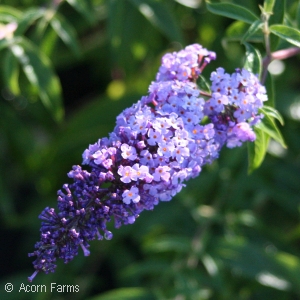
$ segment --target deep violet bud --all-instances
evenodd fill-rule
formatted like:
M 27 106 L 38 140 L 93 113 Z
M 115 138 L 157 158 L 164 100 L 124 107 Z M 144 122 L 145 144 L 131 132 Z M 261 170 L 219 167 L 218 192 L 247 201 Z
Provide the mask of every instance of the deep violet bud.
M 254 75 L 245 70 L 238 70 L 232 75 L 227 74 L 221 67 L 211 74 L 212 86 L 212 96 L 206 103 L 197 84 L 196 80 L 207 64 L 216 57 L 215 53 L 204 49 L 201 45 L 193 44 L 178 52 L 164 55 L 155 81 L 149 86 L 149 94 L 136 103 L 122 112 L 116 119 L 116 126 L 108 138 L 102 138 L 84 150 L 82 165 L 86 165 L 86 171 L 80 166 L 74 166 L 68 174 L 73 183 L 63 185 L 62 189 L 57 192 L 58 213 L 52 208 L 45 208 L 39 216 L 41 220 L 40 241 L 35 244 L 35 251 L 28 255 L 37 257 L 33 263 L 35 271 L 27 280 L 32 281 L 38 272 L 55 272 L 56 260 L 60 258 L 66 263 L 72 260 L 81 248 L 85 256 L 89 255 L 89 242 L 94 239 L 103 240 L 111 240 L 114 234 L 106 229 L 107 222 L 114 221 L 115 228 L 134 223 L 142 211 L 151 210 L 161 201 L 170 201 L 185 185 L 186 181 L 199 175 L 204 165 L 210 163 L 217 158 L 223 145 L 230 147 L 240 146 L 244 141 L 254 141 L 255 135 L 250 127 L 261 119 L 258 110 L 267 98 L 265 89 Z M 212 122 L 202 123 L 207 115 Z

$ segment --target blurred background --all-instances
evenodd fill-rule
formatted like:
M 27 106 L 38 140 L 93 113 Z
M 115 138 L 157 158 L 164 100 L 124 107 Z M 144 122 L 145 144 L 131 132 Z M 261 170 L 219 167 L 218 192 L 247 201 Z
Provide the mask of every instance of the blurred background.
M 239 22 L 212 14 L 201 0 L 152 1 L 132 0 L 0 0 L 0 168 L 0 228 L 1 274 L 0 299 L 176 299 L 270 299 L 275 300 L 300 299 L 300 187 L 300 112 L 299 55 L 273 64 L 270 69 L 274 76 L 276 107 L 284 117 L 285 125 L 281 129 L 288 147 L 284 149 L 276 141 L 271 141 L 264 161 L 260 168 L 248 175 L 247 145 L 237 149 L 224 149 L 219 159 L 204 169 L 199 177 L 188 182 L 186 188 L 169 203 L 162 202 L 152 211 L 143 212 L 135 224 L 115 229 L 111 226 L 114 237 L 111 241 L 91 241 L 91 255 L 85 258 L 82 253 L 67 265 L 59 262 L 55 274 L 38 274 L 32 285 L 45 284 L 48 292 L 38 293 L 16 292 L 22 283 L 27 284 L 27 277 L 33 273 L 32 260 L 26 254 L 33 251 L 35 242 L 39 240 L 39 213 L 47 206 L 56 208 L 56 191 L 69 181 L 67 174 L 72 166 L 81 163 L 81 154 L 88 146 L 113 130 L 116 116 L 147 93 L 148 86 L 154 79 L 164 53 L 179 50 L 189 44 L 198 43 L 217 53 L 217 58 L 204 71 L 204 77 L 209 78 L 211 72 L 221 65 L 229 73 L 244 65 L 245 47 L 238 41 L 241 36 Z M 297 1 L 286 0 L 285 20 L 297 28 Z M 49 291 L 52 282 L 79 286 L 80 292 Z M 4 42 L 3 35 L 9 37 L 7 24 L 20 24 L 14 33 L 18 43 L 8 46 Z M 234 1 L 260 16 L 259 5 L 263 0 Z M 261 34 L 253 35 L 250 42 L 264 53 Z M 8 281 L 16 287 L 12 293 L 4 292 L 4 286 Z M 281 49 L 290 45 L 283 43 L 276 49 Z

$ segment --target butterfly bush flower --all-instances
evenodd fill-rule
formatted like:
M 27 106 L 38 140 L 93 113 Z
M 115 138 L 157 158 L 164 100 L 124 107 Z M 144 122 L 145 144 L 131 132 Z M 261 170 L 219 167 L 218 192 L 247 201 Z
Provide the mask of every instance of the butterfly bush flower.
M 199 175 L 203 166 L 218 158 L 221 148 L 225 145 L 230 148 L 240 146 L 242 142 L 255 140 L 255 134 L 251 128 L 262 116 L 257 112 L 266 99 L 266 90 L 260 84 L 256 76 L 245 70 L 238 70 L 230 76 L 221 67 L 211 74 L 212 94 L 206 102 L 195 82 L 204 68 L 211 60 L 216 58 L 216 54 L 195 43 L 178 52 L 164 55 L 156 79 L 149 87 L 149 93 L 119 115 L 116 120 L 116 125 L 109 137 L 100 139 L 85 150 L 82 156 L 85 169 L 78 165 L 73 167 L 68 176 L 73 183 L 63 185 L 62 189 L 57 192 L 58 211 L 48 207 L 43 210 L 39 217 L 42 221 L 40 241 L 36 243 L 34 252 L 28 255 L 37 257 L 34 263 L 35 272 L 28 278 L 31 282 L 38 272 L 54 272 L 57 259 L 62 259 L 66 264 L 78 254 L 78 249 L 82 249 L 85 256 L 89 255 L 89 241 L 96 239 L 112 239 L 113 235 L 106 227 L 108 222 L 113 221 L 116 229 L 122 225 L 133 224 L 142 211 L 151 210 L 161 201 L 170 201 L 185 185 L 186 181 Z
M 263 116 L 257 112 L 263 106 L 263 102 L 267 100 L 266 91 L 265 87 L 260 84 L 258 79 L 255 75 L 244 69 L 238 69 L 231 75 L 227 74 L 223 68 L 219 68 L 211 74 L 212 86 L 212 94 L 210 99 L 205 103 L 204 112 L 211 120 L 217 133 L 216 138 L 222 146 L 225 142 L 227 147 L 231 148 L 242 145 L 242 142 L 249 141 L 253 142 L 256 137 L 250 125 L 255 125 Z

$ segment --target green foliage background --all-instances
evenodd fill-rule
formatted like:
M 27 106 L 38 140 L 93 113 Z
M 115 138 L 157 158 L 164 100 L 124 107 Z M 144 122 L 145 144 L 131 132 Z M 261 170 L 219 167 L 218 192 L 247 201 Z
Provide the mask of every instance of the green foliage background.
M 89 299 L 93 300 L 128 299 L 270 299 L 275 300 L 300 299 L 300 225 L 299 221 L 300 195 L 300 114 L 299 55 L 282 61 L 285 68 L 282 74 L 274 76 L 274 105 L 284 118 L 284 127 L 278 125 L 287 145 L 285 150 L 278 142 L 271 140 L 264 160 L 259 168 L 248 174 L 247 145 L 237 149 L 223 149 L 219 160 L 206 167 L 198 178 L 187 183 L 187 187 L 169 203 L 161 203 L 151 212 L 144 212 L 135 224 L 112 230 L 115 236 L 111 241 L 91 242 L 91 257 L 84 257 L 81 253 L 68 265 L 59 262 L 55 274 L 39 274 L 31 285 L 45 284 L 48 292 L 34 293 L 17 292 L 22 282 L 27 285 L 27 278 L 34 271 L 27 253 L 33 251 L 35 242 L 39 239 L 39 214 L 45 206 L 56 207 L 56 192 L 68 179 L 66 175 L 73 165 L 81 163 L 81 154 L 87 146 L 112 131 L 116 116 L 146 93 L 150 82 L 154 80 L 163 54 L 196 42 L 217 53 L 217 58 L 205 70 L 204 77 L 209 78 L 210 72 L 221 66 L 230 72 L 246 63 L 245 46 L 239 42 L 247 30 L 245 23 L 211 13 L 212 9 L 202 0 L 61 0 L 0 0 L 0 33 L 7 23 L 18 22 L 18 27 L 13 37 L 0 40 L 0 150 L 1 278 L 0 299 Z M 297 0 L 264 1 L 266 5 L 276 4 L 269 24 L 283 24 L 299 30 L 300 18 L 300 6 Z M 254 31 L 244 38 L 264 56 L 263 35 L 258 31 Z M 263 1 L 244 0 L 240 1 L 219 1 L 239 4 L 259 16 Z M 52 282 L 59 284 L 79 285 L 79 293 L 49 291 Z M 279 39 L 275 33 L 271 38 L 272 51 L 292 46 L 287 38 Z M 9 294 L 3 290 L 6 282 L 14 283 L 15 290 Z M 294 36 L 291 43 L 297 46 L 300 37 Z

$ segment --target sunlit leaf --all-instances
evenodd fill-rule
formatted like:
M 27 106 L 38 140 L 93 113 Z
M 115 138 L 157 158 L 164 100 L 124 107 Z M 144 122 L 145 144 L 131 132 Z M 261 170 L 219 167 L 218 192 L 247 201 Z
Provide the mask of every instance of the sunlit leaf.
M 35 46 L 25 39 L 20 39 L 19 42 L 10 46 L 11 51 L 18 60 L 21 65 L 26 76 L 29 81 L 37 90 L 42 102 L 46 108 L 50 111 L 53 117 L 57 121 L 61 121 L 63 117 L 64 112 L 63 111 L 61 95 L 61 88 L 59 80 L 55 74 L 53 70 L 50 62 L 47 57 L 37 50 Z
M 298 47 L 300 47 L 300 31 L 294 28 L 285 25 L 281 25 L 279 24 L 277 25 L 271 25 L 270 27 L 270 31 L 274 34 L 285 40 L 290 43 Z
M 285 148 L 287 147 L 283 137 L 274 120 L 268 114 L 266 115 L 265 115 L 261 122 L 256 125 L 257 129 L 258 128 L 278 142 Z
M 264 23 L 260 20 L 258 20 L 252 23 L 252 24 L 244 35 L 242 39 L 241 38 L 241 43 L 244 43 L 246 41 L 252 36 L 259 30 L 262 28 L 263 24 Z
M 183 38 L 180 29 L 176 20 L 172 15 L 168 9 L 167 9 L 162 1 L 160 2 L 152 0 L 130 0 L 139 10 L 145 17 L 148 20 L 172 41 L 183 42 Z
M 258 75 L 260 77 L 262 69 L 262 58 L 260 53 L 259 50 L 254 47 L 250 44 L 248 43 L 244 43 L 244 44 L 246 48 L 246 52 L 245 54 L 246 58 L 244 66 L 244 68 L 253 73 Z
M 174 0 L 179 3 L 180 3 L 180 4 L 190 8 L 195 9 L 199 8 L 201 5 L 202 0 Z
M 246 34 L 248 34 L 249 29 L 249 25 L 241 21 L 234 21 L 226 30 L 226 35 L 227 39 L 236 41 L 240 41 L 244 38 Z M 251 34 L 251 36 L 248 36 L 248 41 L 257 42 L 262 42 L 263 40 L 263 35 L 262 31 L 259 30 L 254 33 Z
M 21 17 L 18 23 L 18 26 L 15 32 L 15 35 L 23 35 L 28 28 L 37 20 L 45 15 L 46 11 L 46 9 L 44 8 L 33 8 L 24 12 Z
M 264 115 L 268 115 L 269 117 L 274 118 L 278 120 L 282 126 L 284 125 L 284 121 L 282 116 L 281 115 L 275 108 L 265 105 L 260 109 L 264 114 Z
M 0 22 L 7 23 L 16 22 L 21 18 L 22 14 L 23 13 L 19 10 L 11 6 L 5 5 L 0 5 Z
M 50 23 L 53 28 L 57 34 L 66 45 L 67 45 L 78 57 L 80 53 L 79 46 L 77 40 L 77 36 L 76 32 L 73 27 L 61 14 L 57 13 L 51 18 L 51 19 Z
M 264 0 L 264 2 L 263 9 L 265 13 L 272 14 L 274 5 L 276 1 L 277 0 Z
M 243 22 L 251 24 L 259 19 L 256 15 L 249 10 L 245 8 L 242 6 L 230 3 L 211 3 L 210 1 L 206 0 L 206 5 L 208 10 L 213 13 L 237 20 L 243 21 Z
M 203 75 L 200 75 L 198 80 L 197 83 L 201 91 L 203 91 L 210 94 L 211 93 L 210 86 L 209 82 L 206 79 Z
M 49 57 L 53 52 L 55 48 L 57 42 L 59 38 L 56 32 L 55 31 L 50 29 L 51 30 L 46 30 L 43 35 L 43 39 L 41 40 L 41 44 L 39 45 L 40 51 Z
M 254 128 L 254 129 L 256 136 L 256 140 L 253 142 L 249 142 L 247 143 L 248 151 L 248 173 L 252 172 L 260 166 L 264 159 L 265 155 L 266 154 L 269 141 L 269 136 L 259 128 Z

